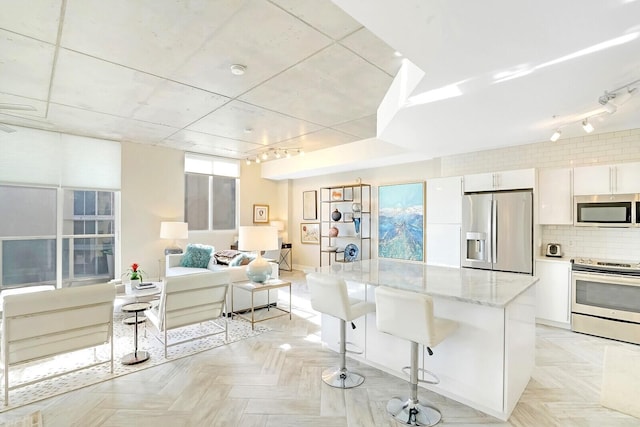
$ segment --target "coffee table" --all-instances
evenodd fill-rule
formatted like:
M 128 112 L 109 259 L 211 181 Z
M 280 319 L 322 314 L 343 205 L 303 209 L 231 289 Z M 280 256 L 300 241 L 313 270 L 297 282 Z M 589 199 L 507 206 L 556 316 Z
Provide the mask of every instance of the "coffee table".
M 248 282 L 238 282 L 232 283 L 231 296 L 231 319 L 235 315 L 250 322 L 254 331 L 255 328 L 255 323 L 261 322 L 288 314 L 291 321 L 291 300 L 291 282 L 285 281 L 278 279 L 270 279 L 263 283 Z M 272 308 L 284 312 L 279 314 L 258 320 L 255 319 L 254 294 L 258 292 L 267 291 L 267 310 L 270 310 L 269 291 L 275 289 L 282 288 L 287 286 L 289 289 L 289 311 L 285 310 L 277 305 Z M 239 313 L 234 311 L 234 307 L 233 288 L 237 288 L 251 293 L 251 318 L 247 317 Z
M 138 321 L 139 313 L 151 308 L 151 303 L 147 302 L 136 302 L 123 305 L 120 309 L 126 313 L 135 313 L 135 321 L 131 323 L 134 325 L 134 352 L 127 354 L 122 357 L 122 364 L 127 365 L 131 365 L 143 362 L 149 359 L 149 352 L 142 350 L 138 351 Z

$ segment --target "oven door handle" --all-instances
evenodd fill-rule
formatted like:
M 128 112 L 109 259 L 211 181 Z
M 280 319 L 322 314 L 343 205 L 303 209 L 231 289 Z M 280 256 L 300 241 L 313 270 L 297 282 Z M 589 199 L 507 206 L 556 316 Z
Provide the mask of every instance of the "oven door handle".
M 640 277 L 632 276 L 623 276 L 611 274 L 603 273 L 595 273 L 573 272 L 572 274 L 573 280 L 579 280 L 596 281 L 609 284 L 618 284 L 623 285 L 636 286 L 640 287 Z

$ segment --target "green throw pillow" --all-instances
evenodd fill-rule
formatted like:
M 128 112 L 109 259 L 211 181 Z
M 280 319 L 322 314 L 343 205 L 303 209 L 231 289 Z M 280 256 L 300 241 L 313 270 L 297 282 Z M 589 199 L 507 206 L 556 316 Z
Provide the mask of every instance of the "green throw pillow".
M 198 244 L 188 244 L 185 252 L 182 258 L 180 265 L 184 267 L 201 268 L 207 268 L 211 255 L 213 249 L 211 246 Z

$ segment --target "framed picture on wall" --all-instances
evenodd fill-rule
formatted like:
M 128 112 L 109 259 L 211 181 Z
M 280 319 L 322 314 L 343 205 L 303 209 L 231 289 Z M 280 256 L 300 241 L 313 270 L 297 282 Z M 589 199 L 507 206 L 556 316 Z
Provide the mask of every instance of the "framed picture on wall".
M 268 223 L 269 221 L 269 206 L 267 205 L 262 205 L 254 204 L 253 207 L 253 222 L 256 223 Z
M 378 234 L 379 238 L 378 257 L 383 258 L 390 258 L 423 261 L 424 257 L 424 222 L 425 186 L 424 182 L 389 185 L 380 185 L 378 189 Z
M 303 191 L 303 220 L 317 220 L 317 191 L 313 190 L 314 191 Z
M 319 244 L 320 238 L 320 228 L 318 223 L 301 223 L 301 229 L 300 233 L 301 237 L 301 243 L 306 244 Z

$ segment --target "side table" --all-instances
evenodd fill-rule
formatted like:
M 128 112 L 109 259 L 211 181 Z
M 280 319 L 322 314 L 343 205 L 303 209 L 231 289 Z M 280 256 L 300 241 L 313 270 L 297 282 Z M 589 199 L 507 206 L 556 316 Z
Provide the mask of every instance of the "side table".
M 279 263 L 279 267 L 281 270 L 292 271 L 292 243 L 282 243 L 281 248 Z
M 137 302 L 123 305 L 120 309 L 126 313 L 135 313 L 134 330 L 134 352 L 127 354 L 122 357 L 122 364 L 127 365 L 131 365 L 143 362 L 149 359 L 149 353 L 143 350 L 139 351 L 138 348 L 138 314 L 152 307 L 149 302 Z
M 235 315 L 250 322 L 253 330 L 255 329 L 255 323 L 261 322 L 288 314 L 291 321 L 292 298 L 291 300 L 291 282 L 285 281 L 278 279 L 270 279 L 263 283 L 245 282 L 236 282 L 231 284 L 231 319 Z M 284 312 L 264 319 L 255 320 L 254 312 L 255 308 L 254 303 L 254 295 L 256 292 L 267 291 L 267 310 L 270 311 L 269 291 L 273 289 L 283 288 L 284 287 L 289 287 L 289 309 L 288 311 L 281 308 L 276 305 L 272 308 Z M 251 293 L 251 317 L 249 318 L 234 311 L 233 287 L 244 290 Z

